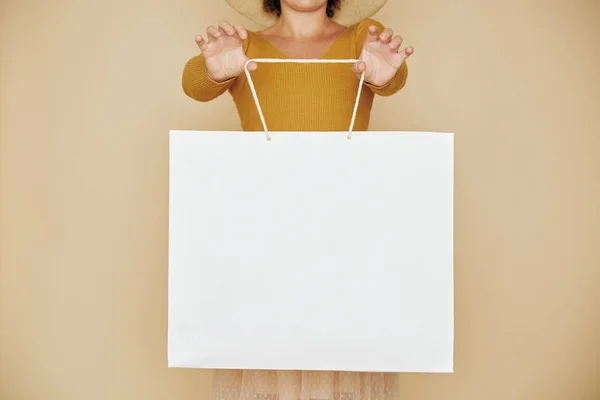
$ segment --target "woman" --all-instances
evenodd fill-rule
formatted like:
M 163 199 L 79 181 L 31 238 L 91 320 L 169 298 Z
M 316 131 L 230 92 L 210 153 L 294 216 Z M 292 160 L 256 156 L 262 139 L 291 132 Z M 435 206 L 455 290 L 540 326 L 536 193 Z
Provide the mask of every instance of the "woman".
M 199 101 L 209 101 L 229 90 L 238 110 L 243 130 L 260 131 L 263 127 L 244 73 L 244 65 L 249 58 L 360 59 L 351 67 L 347 64 L 248 64 L 269 131 L 343 131 L 348 129 L 356 98 L 361 73 L 365 71 L 365 81 L 356 116 L 354 130 L 367 130 L 374 95 L 388 96 L 395 93 L 405 85 L 407 74 L 406 60 L 413 52 L 412 48 L 401 49 L 402 39 L 369 17 L 383 6 L 386 0 L 345 0 L 340 7 L 340 0 L 227 0 L 233 8 L 261 24 L 271 26 L 259 32 L 249 32 L 239 25 L 233 26 L 226 22 L 207 28 L 208 41 L 199 36 L 195 39 L 202 53 L 188 61 L 183 72 L 183 87 L 186 94 Z M 394 400 L 398 398 L 398 383 L 396 374 L 319 371 L 261 371 L 217 370 L 213 383 L 213 398 L 218 400 Z
M 207 28 L 207 40 L 197 35 L 196 41 L 202 53 L 188 61 L 183 72 L 183 89 L 188 96 L 199 101 L 210 101 L 228 90 L 236 105 L 243 130 L 250 131 L 264 130 L 243 70 L 245 62 L 250 58 L 262 58 L 359 59 L 351 68 L 348 64 L 248 64 L 268 129 L 272 131 L 343 131 L 349 129 L 361 73 L 365 71 L 365 86 L 361 93 L 354 129 L 360 131 L 368 129 L 374 95 L 388 96 L 394 94 L 405 85 L 408 70 L 405 61 L 413 52 L 412 47 L 402 48 L 402 38 L 369 17 L 383 6 L 385 0 L 227 0 L 232 7 L 260 24 L 270 27 L 258 32 L 249 32 L 240 25 L 233 26 L 226 22 Z

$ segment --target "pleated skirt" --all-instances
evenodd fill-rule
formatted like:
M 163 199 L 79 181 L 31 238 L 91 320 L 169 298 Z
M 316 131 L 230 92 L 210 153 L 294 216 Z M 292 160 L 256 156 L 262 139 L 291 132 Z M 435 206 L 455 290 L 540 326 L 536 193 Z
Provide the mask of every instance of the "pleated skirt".
M 399 374 L 393 373 L 338 372 L 330 371 L 270 371 L 248 370 L 215 370 L 213 384 L 213 400 L 399 400 Z

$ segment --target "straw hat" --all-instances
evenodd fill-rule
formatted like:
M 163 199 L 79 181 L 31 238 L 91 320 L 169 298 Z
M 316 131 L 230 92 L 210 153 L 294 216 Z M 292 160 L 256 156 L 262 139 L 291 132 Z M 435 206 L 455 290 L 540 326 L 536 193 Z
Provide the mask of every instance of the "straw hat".
M 387 0 L 342 0 L 339 8 L 332 19 L 339 24 L 346 26 L 352 25 L 370 17 L 383 7 Z M 262 26 L 270 26 L 274 24 L 277 19 L 276 15 L 268 13 L 263 10 L 263 0 L 226 0 L 229 5 L 235 10 L 241 14 Z

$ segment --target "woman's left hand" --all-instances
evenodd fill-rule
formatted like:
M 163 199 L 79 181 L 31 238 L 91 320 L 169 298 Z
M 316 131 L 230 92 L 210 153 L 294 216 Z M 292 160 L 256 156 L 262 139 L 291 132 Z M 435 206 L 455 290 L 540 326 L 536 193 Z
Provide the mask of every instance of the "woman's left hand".
M 354 64 L 353 70 L 359 78 L 363 71 L 365 71 L 365 82 L 375 86 L 383 86 L 391 80 L 403 63 L 414 51 L 412 47 L 400 49 L 403 41 L 401 36 L 393 36 L 393 30 L 386 28 L 380 34 L 378 26 L 370 25 L 368 30 L 362 51 L 358 62 Z

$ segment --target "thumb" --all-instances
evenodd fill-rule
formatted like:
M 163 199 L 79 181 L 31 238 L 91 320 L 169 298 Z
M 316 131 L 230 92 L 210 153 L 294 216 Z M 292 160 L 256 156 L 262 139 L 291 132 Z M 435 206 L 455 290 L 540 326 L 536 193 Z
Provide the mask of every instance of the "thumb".
M 364 61 L 359 61 L 355 63 L 354 62 L 352 69 L 355 74 L 360 74 L 365 71 L 366 67 L 366 65 Z
M 249 72 L 252 72 L 256 70 L 257 68 L 257 63 L 253 61 L 249 63 L 248 62 L 247 68 Z

